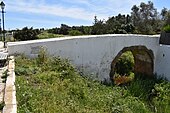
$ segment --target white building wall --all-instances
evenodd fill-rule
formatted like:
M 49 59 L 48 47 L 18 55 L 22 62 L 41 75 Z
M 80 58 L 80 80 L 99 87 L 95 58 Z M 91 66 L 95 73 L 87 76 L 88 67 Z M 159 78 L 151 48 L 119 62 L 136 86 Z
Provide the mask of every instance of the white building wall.
M 112 35 L 108 35 L 86 36 L 81 36 L 71 37 L 59 38 L 51 39 L 37 40 L 21 42 L 9 42 L 8 45 L 8 51 L 10 55 L 12 54 L 19 53 L 23 53 L 28 56 L 33 57 L 37 55 L 37 53 L 38 47 L 42 46 L 46 48 L 49 55 L 60 56 L 64 58 L 68 58 L 77 68 L 85 74 L 91 75 L 92 73 L 92 77 L 97 78 L 95 79 L 102 80 L 109 79 L 109 75 L 111 68 L 111 63 L 115 57 L 118 53 L 120 51 L 125 47 L 136 46 L 145 46 L 153 51 L 155 57 L 154 60 L 154 71 L 158 73 L 157 68 L 157 64 L 156 60 L 159 59 L 156 55 L 158 55 L 157 52 L 159 46 L 158 42 L 159 36 L 136 35 L 121 35 L 116 34 Z M 169 71 L 170 73 L 170 70 L 166 70 Z

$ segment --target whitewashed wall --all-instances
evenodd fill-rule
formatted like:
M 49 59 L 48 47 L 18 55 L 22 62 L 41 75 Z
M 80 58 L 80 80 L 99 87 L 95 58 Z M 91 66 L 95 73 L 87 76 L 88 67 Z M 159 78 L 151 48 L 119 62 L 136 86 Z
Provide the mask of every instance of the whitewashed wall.
M 156 62 L 155 69 L 157 74 L 163 76 L 165 76 L 169 81 L 170 79 L 170 45 L 160 45 L 159 49 L 158 50 L 156 58 Z
M 32 41 L 16 42 L 9 42 L 8 45 L 8 51 L 10 55 L 17 53 L 23 53 L 28 56 L 33 57 L 37 55 L 39 46 L 42 46 L 46 48 L 49 55 L 60 56 L 64 58 L 68 58 L 77 68 L 85 74 L 92 74 L 92 78 L 93 77 L 99 80 L 107 80 L 109 79 L 109 75 L 111 68 L 111 63 L 120 50 L 121 50 L 125 47 L 136 46 L 146 46 L 147 48 L 152 50 L 154 54 L 154 71 L 158 73 L 157 71 L 162 72 L 158 70 L 157 69 L 157 63 L 155 60 L 160 59 L 155 56 L 160 54 L 156 54 L 159 48 L 158 39 L 159 36 L 135 35 L 121 35 L 115 34 L 113 35 L 106 35 L 88 36 L 84 36 L 68 37 L 51 39 L 37 40 Z M 170 73 L 170 69 L 166 71 L 168 72 L 169 71 Z M 169 54 L 170 56 L 170 51 Z

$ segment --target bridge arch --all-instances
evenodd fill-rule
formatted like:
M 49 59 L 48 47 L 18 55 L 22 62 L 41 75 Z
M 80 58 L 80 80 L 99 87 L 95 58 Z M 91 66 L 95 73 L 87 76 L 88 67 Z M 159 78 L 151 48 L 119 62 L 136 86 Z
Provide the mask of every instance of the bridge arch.
M 147 47 L 143 46 L 131 46 L 129 47 L 124 47 L 116 56 L 113 60 L 111 64 L 110 78 L 112 81 L 113 77 L 114 73 L 115 75 L 115 67 L 118 60 L 121 56 L 124 53 L 128 51 L 131 51 L 133 55 L 134 59 L 134 72 L 136 73 L 145 74 L 149 76 L 153 75 L 154 61 L 154 55 L 152 50 L 147 49 Z

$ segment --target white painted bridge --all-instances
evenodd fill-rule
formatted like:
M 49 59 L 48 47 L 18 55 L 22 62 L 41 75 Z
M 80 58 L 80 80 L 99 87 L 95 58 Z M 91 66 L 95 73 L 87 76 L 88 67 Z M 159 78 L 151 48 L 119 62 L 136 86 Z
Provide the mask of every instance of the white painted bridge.
M 158 75 L 162 75 L 166 77 L 166 78 L 170 80 L 170 47 L 166 45 L 159 45 L 159 35 L 150 36 L 148 35 L 132 35 L 128 34 L 124 35 L 120 34 L 115 34 L 111 35 L 107 35 L 85 36 L 68 37 L 49 39 L 37 40 L 17 42 L 8 42 L 7 47 L 9 55 L 18 54 L 25 54 L 26 56 L 33 57 L 37 56 L 41 48 L 46 48 L 48 55 L 55 56 L 59 56 L 63 58 L 68 58 L 81 72 L 85 74 L 90 75 L 94 78 L 102 81 L 105 80 L 110 80 L 110 76 L 114 71 L 115 63 L 121 54 L 126 51 L 130 51 L 133 53 L 135 62 L 135 71 L 144 73 L 148 74 L 157 73 Z

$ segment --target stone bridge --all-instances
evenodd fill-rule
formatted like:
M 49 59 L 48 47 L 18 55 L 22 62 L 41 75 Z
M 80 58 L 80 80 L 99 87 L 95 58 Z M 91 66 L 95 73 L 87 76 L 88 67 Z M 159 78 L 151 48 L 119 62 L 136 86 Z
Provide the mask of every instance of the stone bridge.
M 103 81 L 106 80 L 110 80 L 110 75 L 114 74 L 114 69 L 116 62 L 121 55 L 123 53 L 127 51 L 131 51 L 134 57 L 135 64 L 134 68 L 135 72 L 140 73 L 144 73 L 148 75 L 151 75 L 155 73 L 159 75 L 165 76 L 170 81 L 170 47 L 166 45 L 159 45 L 159 35 L 150 36 L 148 35 L 134 35 L 128 34 L 124 35 L 120 34 L 114 34 L 112 35 L 107 35 L 85 36 L 68 37 L 49 39 L 37 40 L 17 42 L 10 42 L 6 45 L 8 45 L 8 51 L 10 55 L 17 54 L 23 54 L 23 53 L 27 56 L 32 57 L 36 57 L 38 54 L 41 48 L 43 48 L 47 51 L 48 55 L 55 56 L 59 56 L 63 58 L 68 58 L 71 62 L 71 63 L 77 67 L 79 71 L 86 75 L 89 75 L 95 79 Z

